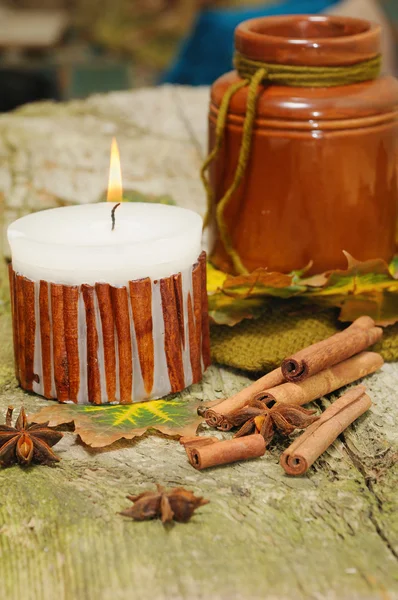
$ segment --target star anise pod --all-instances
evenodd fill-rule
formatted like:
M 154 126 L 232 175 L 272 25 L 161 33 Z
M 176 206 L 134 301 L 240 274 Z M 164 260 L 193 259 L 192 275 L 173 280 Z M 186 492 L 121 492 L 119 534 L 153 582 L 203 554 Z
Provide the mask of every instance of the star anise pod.
M 261 401 L 253 400 L 246 406 L 228 415 L 227 420 L 235 427 L 240 426 L 240 428 L 234 437 L 240 437 L 256 433 L 260 433 L 264 438 L 268 446 L 273 438 L 276 429 L 284 435 L 289 435 L 296 429 L 304 429 L 319 418 L 313 410 L 308 410 L 296 405 L 277 403 L 271 408 Z
M 161 519 L 164 524 L 173 520 L 179 522 L 188 522 L 196 509 L 210 502 L 201 497 L 197 497 L 191 492 L 182 488 L 175 488 L 168 491 L 162 486 L 157 483 L 157 492 L 148 491 L 135 496 L 127 496 L 127 498 L 133 502 L 133 506 L 121 512 L 120 514 L 134 519 L 140 521 L 157 518 Z
M 48 423 L 42 424 L 28 424 L 27 417 L 24 409 L 22 407 L 14 428 L 12 424 L 13 407 L 9 407 L 7 412 L 5 425 L 0 425 L 0 465 L 6 467 L 18 462 L 22 466 L 27 466 L 32 462 L 46 464 L 60 461 L 59 457 L 55 455 L 51 448 L 63 437 L 63 434 L 48 427 Z

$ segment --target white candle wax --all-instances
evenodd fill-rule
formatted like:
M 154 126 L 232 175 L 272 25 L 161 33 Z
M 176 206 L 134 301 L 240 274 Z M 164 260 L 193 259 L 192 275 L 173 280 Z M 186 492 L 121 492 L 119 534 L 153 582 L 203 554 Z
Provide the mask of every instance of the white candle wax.
M 11 249 L 14 270 L 29 279 L 36 281 L 42 280 L 68 285 L 93 284 L 99 282 L 105 282 L 115 286 L 124 285 L 131 280 L 149 277 L 153 280 L 169 276 L 184 270 L 194 263 L 200 253 L 202 225 L 202 218 L 192 211 L 178 207 L 158 204 L 132 203 L 121 203 L 115 212 L 115 227 L 112 231 L 111 211 L 114 205 L 109 202 L 52 209 L 25 216 L 12 223 L 8 229 L 8 238 Z

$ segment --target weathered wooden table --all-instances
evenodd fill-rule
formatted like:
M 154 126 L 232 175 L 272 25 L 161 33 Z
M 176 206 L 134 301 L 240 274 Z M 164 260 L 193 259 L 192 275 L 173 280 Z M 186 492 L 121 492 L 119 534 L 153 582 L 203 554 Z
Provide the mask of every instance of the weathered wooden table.
M 152 435 L 136 443 L 121 444 L 109 451 L 93 451 L 80 444 L 73 433 L 67 433 L 56 449 L 63 460 L 56 468 L 38 467 L 25 470 L 15 467 L 0 472 L 0 597 L 5 600 L 82 600 L 245 599 L 398 599 L 398 402 L 398 364 L 390 364 L 366 381 L 375 404 L 370 413 L 348 430 L 303 478 L 287 478 L 278 464 L 281 447 L 275 447 L 261 459 L 198 473 L 188 464 L 183 448 L 175 441 Z M 180 205 L 204 211 L 204 198 L 197 172 L 205 150 L 207 90 L 164 88 L 116 94 L 63 105 L 38 104 L 0 118 L 0 180 L 2 219 L 4 224 L 32 208 L 96 201 L 106 186 L 111 135 L 116 135 L 120 145 L 125 186 L 147 193 L 171 195 Z M 149 489 L 156 483 L 190 488 L 211 500 L 188 524 L 165 528 L 158 522 L 133 523 L 116 514 L 128 504 L 124 495 Z M 10 322 L 3 266 L 1 288 L 0 413 L 10 404 L 33 412 L 47 402 L 17 389 L 13 374 Z M 185 392 L 196 398 L 215 399 L 239 389 L 249 380 L 243 376 L 212 365 L 201 384 Z

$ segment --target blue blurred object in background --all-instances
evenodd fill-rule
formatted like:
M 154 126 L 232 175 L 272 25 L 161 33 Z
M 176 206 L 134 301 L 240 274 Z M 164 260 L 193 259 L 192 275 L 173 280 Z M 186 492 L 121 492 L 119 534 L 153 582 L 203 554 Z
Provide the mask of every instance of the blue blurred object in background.
M 206 10 L 199 13 L 190 36 L 185 40 L 174 64 L 162 78 L 162 83 L 167 83 L 189 85 L 209 85 L 224 73 L 232 69 L 234 30 L 239 23 L 251 18 L 275 15 L 320 13 L 340 0 L 286 0 L 282 3 L 249 9 L 239 9 Z

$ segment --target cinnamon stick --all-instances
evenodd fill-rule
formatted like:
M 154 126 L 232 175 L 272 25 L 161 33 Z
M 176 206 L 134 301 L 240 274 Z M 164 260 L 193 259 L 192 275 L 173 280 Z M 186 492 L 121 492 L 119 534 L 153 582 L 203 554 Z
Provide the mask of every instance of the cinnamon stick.
M 201 359 L 200 348 L 197 343 L 195 319 L 191 295 L 188 291 L 187 301 L 188 321 L 189 349 L 190 349 L 190 361 L 192 373 L 192 382 L 196 383 L 200 381 L 202 373 L 201 372 Z
M 221 402 L 211 409 L 205 410 L 203 415 L 209 425 L 213 427 L 218 427 L 223 420 L 223 417 L 238 409 L 242 408 L 260 392 L 279 385 L 284 381 L 281 369 L 279 368 L 273 370 L 232 396 Z
M 184 436 L 180 438 L 180 443 L 186 449 L 190 447 L 199 447 L 219 442 L 218 438 L 214 437 L 200 436 L 196 436 L 190 437 Z
M 332 392 L 340 388 L 380 369 L 384 361 L 380 354 L 372 352 L 363 352 L 315 375 L 299 383 L 288 382 L 261 393 L 261 399 L 267 403 L 273 402 L 303 405 Z
M 114 315 L 116 327 L 118 342 L 119 370 L 120 394 L 120 404 L 128 404 L 132 402 L 133 376 L 133 365 L 131 335 L 127 287 L 116 288 L 112 286 L 111 291 Z
M 51 283 L 51 302 L 52 324 L 53 353 L 54 361 L 54 371 L 55 385 L 57 393 L 57 399 L 61 402 L 66 402 L 69 398 L 69 383 L 68 362 L 65 338 L 64 325 L 64 311 L 63 286 L 59 284 L 55 284 Z
M 100 374 L 98 362 L 98 347 L 99 343 L 95 311 L 94 292 L 94 287 L 86 284 L 82 285 L 83 298 L 85 307 L 86 317 L 87 341 L 87 376 L 88 398 L 89 402 L 96 404 L 102 404 L 101 391 Z
M 106 389 L 108 402 L 114 402 L 116 399 L 116 357 L 115 334 L 115 326 L 110 285 L 105 283 L 96 283 L 95 287 L 98 303 L 101 321 L 104 356 L 104 367 L 106 382 Z
M 283 361 L 281 367 L 284 378 L 288 381 L 299 382 L 325 369 L 343 361 L 364 350 L 381 339 L 383 333 L 381 328 L 375 326 L 374 320 L 366 316 L 362 316 L 352 323 L 348 328 L 341 332 L 335 334 L 327 339 L 303 349 Z
M 15 297 L 17 310 L 16 311 L 16 315 L 18 327 L 18 355 L 19 377 L 19 381 L 22 387 L 24 388 L 26 384 L 25 361 L 25 330 L 24 307 L 23 277 L 19 275 L 16 275 Z
M 202 357 L 202 303 L 201 288 L 202 284 L 201 269 L 199 262 L 194 267 L 192 273 L 192 285 L 193 297 L 192 295 L 195 337 L 192 344 L 195 346 L 195 353 L 198 363 L 197 370 L 198 368 L 198 374 L 193 373 L 193 383 L 196 383 L 200 381 L 202 376 L 202 367 L 201 363 Z M 191 351 L 193 347 L 191 343 Z
M 288 475 L 303 475 L 309 468 L 349 425 L 370 408 L 371 402 L 364 385 L 360 385 L 347 392 L 327 408 L 320 418 L 307 428 L 304 433 L 295 440 L 284 452 L 281 457 L 280 463 Z
M 140 365 L 146 394 L 150 396 L 153 386 L 155 361 L 153 331 L 152 308 L 152 284 L 150 278 L 146 278 L 129 282 L 130 298 L 132 309 Z
M 168 277 L 160 280 L 160 287 L 165 336 L 164 337 L 165 352 L 170 384 L 172 393 L 175 393 L 185 388 L 184 369 L 182 355 L 182 345 L 177 310 L 175 291 L 172 278 Z
M 24 306 L 25 336 L 25 389 L 32 391 L 34 378 L 35 377 L 34 370 L 35 337 L 36 329 L 35 304 L 35 283 L 25 277 L 23 280 Z
M 19 376 L 18 343 L 18 322 L 17 317 L 16 292 L 16 276 L 11 263 L 10 263 L 8 267 L 9 279 L 10 294 L 11 306 L 11 311 L 13 327 L 13 340 L 14 358 L 15 376 L 19 382 Z
M 39 298 L 40 330 L 42 364 L 42 374 L 43 394 L 45 398 L 52 398 L 52 363 L 51 340 L 50 302 L 49 297 L 49 292 L 50 284 L 44 280 L 40 281 Z
M 211 467 L 218 466 L 252 458 L 256 458 L 264 455 L 266 447 L 265 441 L 262 435 L 256 434 L 249 436 L 211 443 L 206 445 L 200 444 L 185 447 L 188 457 L 192 466 L 199 470 Z
M 79 329 L 78 316 L 78 312 L 79 290 L 78 286 L 63 286 L 63 300 L 65 340 L 68 364 L 69 382 L 69 399 L 76 403 L 78 402 L 78 397 L 80 386 L 80 369 L 79 346 L 79 338 L 78 333 Z
M 210 329 L 208 311 L 207 281 L 207 272 L 206 253 L 204 250 L 200 255 L 199 259 L 201 278 L 201 289 L 202 305 L 201 309 L 202 319 L 202 355 L 205 370 L 211 364 L 210 341 Z
M 183 298 L 182 279 L 182 275 L 183 274 L 179 273 L 173 276 L 173 281 L 175 293 L 177 312 L 178 321 L 179 325 L 182 348 L 185 348 L 185 340 L 184 319 Z

